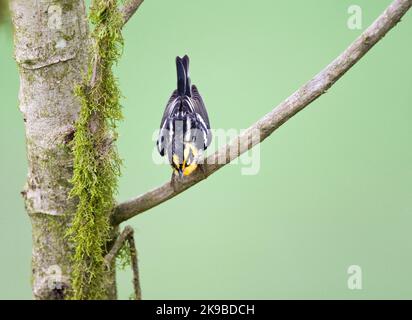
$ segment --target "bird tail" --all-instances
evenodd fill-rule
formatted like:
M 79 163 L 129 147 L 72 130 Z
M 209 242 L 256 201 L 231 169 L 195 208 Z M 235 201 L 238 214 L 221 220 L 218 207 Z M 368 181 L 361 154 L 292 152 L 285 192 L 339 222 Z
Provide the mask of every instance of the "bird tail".
M 177 57 L 176 57 L 177 79 L 178 94 L 181 96 L 186 95 L 191 96 L 191 87 L 189 73 L 189 58 L 186 54 L 183 58 Z

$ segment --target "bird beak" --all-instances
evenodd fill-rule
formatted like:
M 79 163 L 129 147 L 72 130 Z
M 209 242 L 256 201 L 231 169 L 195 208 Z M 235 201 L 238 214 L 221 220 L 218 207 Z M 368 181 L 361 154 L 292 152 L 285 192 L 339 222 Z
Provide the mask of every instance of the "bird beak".
M 178 172 L 180 178 L 184 177 L 183 176 L 183 171 L 179 169 Z

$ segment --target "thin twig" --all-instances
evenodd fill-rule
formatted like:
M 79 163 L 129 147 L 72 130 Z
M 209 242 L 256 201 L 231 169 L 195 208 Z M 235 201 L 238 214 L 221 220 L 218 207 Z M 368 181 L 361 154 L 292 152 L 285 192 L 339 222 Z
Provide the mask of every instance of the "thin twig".
M 121 10 L 121 12 L 123 16 L 124 24 L 122 25 L 125 25 L 137 10 L 143 2 L 145 0 L 131 0 L 125 4 Z
M 130 251 L 131 265 L 133 273 L 133 284 L 135 296 L 135 300 L 141 300 L 141 290 L 140 286 L 138 265 L 137 252 L 134 237 L 134 231 L 132 227 L 126 226 L 122 232 L 119 236 L 115 241 L 110 251 L 105 257 L 105 261 L 108 266 L 110 266 L 126 242 L 128 242 Z
M 106 260 L 107 265 L 110 265 L 116 257 L 126 241 L 131 234 L 133 236 L 134 231 L 133 230 L 130 226 L 126 226 L 119 236 L 118 236 L 109 252 L 105 257 L 105 262 Z
M 207 158 L 204 166 L 206 173 L 198 171 L 173 186 L 168 182 L 161 186 L 126 202 L 120 204 L 116 207 L 112 216 L 112 223 L 116 225 L 158 205 L 174 197 L 190 187 L 201 181 L 237 157 L 265 139 L 284 123 L 324 93 L 359 60 L 392 28 L 397 24 L 412 5 L 412 0 L 395 0 L 389 6 L 347 49 L 323 70 L 274 109 L 250 127 L 246 131 L 231 142 Z M 257 129 L 260 133 L 260 141 L 249 143 L 250 137 Z M 241 147 L 236 155 L 231 154 L 230 150 L 236 150 L 238 143 Z M 219 163 L 218 159 L 223 159 L 227 161 L 223 164 Z
M 135 295 L 135 299 L 137 300 L 141 300 L 141 294 L 140 281 L 138 265 L 137 252 L 134 239 L 133 232 L 132 235 L 128 237 L 130 253 L 132 270 L 133 270 L 133 283 Z

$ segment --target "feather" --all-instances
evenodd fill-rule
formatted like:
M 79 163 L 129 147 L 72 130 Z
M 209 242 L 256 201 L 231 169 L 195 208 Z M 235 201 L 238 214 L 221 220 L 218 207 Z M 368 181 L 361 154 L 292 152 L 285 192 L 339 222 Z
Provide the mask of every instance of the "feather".
M 182 96 L 185 95 L 186 87 L 186 74 L 182 59 L 180 57 L 176 57 L 176 61 L 177 79 L 177 88 L 178 94 Z
M 157 142 L 157 147 L 161 156 L 167 155 L 170 163 L 174 169 L 178 174 L 189 175 L 197 166 L 196 161 L 200 155 L 210 144 L 212 139 L 211 128 L 208 114 L 203 100 L 196 86 L 190 85 L 189 70 L 189 58 L 186 54 L 183 58 L 176 57 L 177 81 L 177 90 L 174 90 L 167 103 L 161 121 L 159 135 Z M 194 156 L 193 149 L 198 155 Z M 188 170 L 190 163 L 192 170 Z

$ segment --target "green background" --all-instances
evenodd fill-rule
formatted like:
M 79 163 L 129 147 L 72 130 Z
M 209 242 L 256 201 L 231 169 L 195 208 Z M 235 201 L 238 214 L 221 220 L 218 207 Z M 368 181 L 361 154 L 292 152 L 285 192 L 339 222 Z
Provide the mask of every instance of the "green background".
M 343 298 L 412 298 L 412 147 L 412 58 L 412 16 L 410 11 L 395 28 L 322 97 L 283 126 L 261 145 L 261 167 L 257 176 L 241 176 L 239 165 L 228 166 L 183 194 L 129 221 L 135 229 L 140 261 L 141 283 L 144 298 L 204 299 Z M 170 167 L 154 165 L 152 158 L 153 147 L 152 134 L 158 127 L 165 103 L 175 85 L 174 56 L 188 53 L 191 58 L 191 76 L 203 96 L 214 128 L 245 128 L 269 111 L 334 59 L 376 18 L 391 1 L 385 0 L 236 1 L 146 0 L 125 29 L 125 48 L 123 57 L 116 70 L 122 88 L 125 119 L 120 126 L 119 151 L 125 163 L 118 198 L 125 200 L 165 182 L 171 175 Z M 1 25 L 0 39 L 0 299 L 31 298 L 30 279 L 31 238 L 30 227 L 19 192 L 23 187 L 27 171 L 23 122 L 18 107 L 18 72 L 12 56 L 12 35 L 10 29 Z M 347 28 L 348 8 L 352 4 L 359 4 L 363 11 L 363 30 L 351 30 Z M 363 273 L 363 290 L 348 290 L 347 267 L 359 264 Z M 122 271 L 118 276 L 120 297 L 127 299 L 132 290 L 130 271 Z

